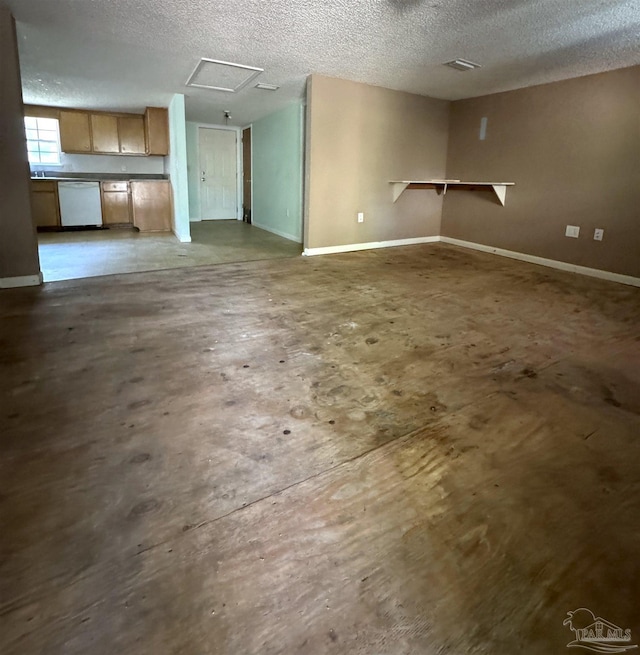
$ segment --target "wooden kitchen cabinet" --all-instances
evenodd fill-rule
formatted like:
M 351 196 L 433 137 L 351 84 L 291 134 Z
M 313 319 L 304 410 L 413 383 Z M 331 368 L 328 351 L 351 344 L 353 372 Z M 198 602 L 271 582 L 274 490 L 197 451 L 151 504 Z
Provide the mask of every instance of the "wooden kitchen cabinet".
M 61 224 L 57 186 L 57 182 L 44 180 L 31 180 L 31 204 L 33 221 L 37 228 L 59 228 Z
M 146 146 L 146 154 L 151 155 L 166 156 L 169 152 L 168 112 L 166 108 L 151 107 L 147 107 L 145 113 L 144 119 Z
M 103 225 L 130 225 L 132 221 L 130 203 L 129 183 L 125 181 L 105 181 L 101 183 Z
M 131 181 L 130 184 L 133 224 L 142 232 L 171 231 L 172 217 L 172 196 L 170 180 L 145 180 L 143 181 Z
M 147 107 L 144 115 L 120 113 L 112 113 L 95 110 L 62 109 L 30 105 L 25 105 L 25 116 L 48 117 L 59 119 L 61 150 L 66 153 L 126 155 L 135 156 L 166 156 L 169 152 L 169 140 L 168 109 L 159 107 Z
M 92 152 L 106 154 L 119 154 L 120 150 L 118 123 L 118 117 L 108 114 L 91 114 Z
M 63 152 L 80 153 L 90 153 L 92 149 L 90 118 L 89 113 L 80 111 L 61 110 L 59 114 L 59 124 L 61 149 Z
M 118 116 L 118 127 L 120 146 L 120 154 L 133 155 L 146 155 L 145 131 L 144 120 L 143 116 L 132 115 L 130 116 Z

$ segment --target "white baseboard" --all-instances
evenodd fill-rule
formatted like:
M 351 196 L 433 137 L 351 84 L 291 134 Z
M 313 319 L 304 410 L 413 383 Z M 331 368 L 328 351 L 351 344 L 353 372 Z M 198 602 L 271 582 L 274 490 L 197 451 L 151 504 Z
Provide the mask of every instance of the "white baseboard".
M 465 241 L 449 237 L 441 236 L 440 241 L 446 243 L 514 259 L 557 269 L 616 282 L 633 286 L 640 287 L 640 278 L 582 266 L 556 260 L 547 259 L 541 257 L 494 247 L 472 242 Z
M 256 222 L 252 222 L 251 225 L 272 233 L 297 243 L 301 243 L 302 242 L 301 238 L 296 236 L 276 229 Z
M 195 222 L 201 222 L 201 218 L 199 217 L 190 217 L 189 220 L 190 223 Z
M 31 286 L 40 286 L 43 282 L 42 272 L 36 275 L 34 275 L 0 278 L 0 289 L 17 288 Z
M 191 243 L 192 240 L 190 235 L 186 236 L 182 236 L 178 234 L 175 230 L 172 230 L 172 232 L 178 241 L 182 243 Z
M 438 236 L 430 236 L 426 237 L 421 237 L 384 241 L 352 244 L 333 246 L 314 248 L 305 248 L 303 255 L 310 256 L 341 253 L 363 250 L 420 244 L 438 242 L 441 238 Z

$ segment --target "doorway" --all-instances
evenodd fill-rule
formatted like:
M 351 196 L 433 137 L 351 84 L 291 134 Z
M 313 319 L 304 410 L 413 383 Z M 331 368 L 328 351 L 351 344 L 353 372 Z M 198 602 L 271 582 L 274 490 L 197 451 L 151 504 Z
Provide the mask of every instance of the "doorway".
M 199 159 L 201 220 L 226 220 L 239 218 L 238 185 L 238 130 L 208 127 L 199 127 L 198 132 L 198 143 Z
M 242 148 L 243 156 L 242 160 L 243 182 L 243 221 L 249 224 L 252 222 L 252 148 L 251 137 L 251 127 L 249 126 L 242 131 Z

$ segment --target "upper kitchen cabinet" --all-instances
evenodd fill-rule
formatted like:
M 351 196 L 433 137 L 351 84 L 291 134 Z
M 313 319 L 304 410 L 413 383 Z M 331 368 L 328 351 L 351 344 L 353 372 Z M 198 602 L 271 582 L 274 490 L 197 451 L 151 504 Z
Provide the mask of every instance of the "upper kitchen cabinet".
M 93 148 L 93 152 L 97 153 L 112 154 L 120 154 L 120 147 L 118 121 L 118 117 L 108 114 L 91 114 L 91 127 Z
M 144 116 L 130 115 L 128 116 L 118 116 L 118 129 L 120 141 L 120 154 L 127 155 L 146 155 L 145 131 Z
M 146 154 L 164 156 L 168 155 L 169 147 L 168 112 L 166 108 L 151 107 L 147 107 L 144 118 L 145 126 Z
M 59 113 L 59 123 L 61 150 L 64 152 L 91 154 L 92 148 L 90 117 L 88 113 L 80 111 L 75 111 L 61 110 Z
M 134 155 L 146 155 L 145 125 L 143 116 L 133 115 L 117 115 L 102 113 L 91 113 L 91 122 L 93 149 L 93 153 Z
M 143 156 L 147 155 L 166 156 L 169 152 L 168 112 L 166 108 L 148 107 L 144 114 L 115 113 L 99 111 L 70 109 L 24 105 L 25 116 L 59 118 L 60 142 L 62 152 L 68 153 Z

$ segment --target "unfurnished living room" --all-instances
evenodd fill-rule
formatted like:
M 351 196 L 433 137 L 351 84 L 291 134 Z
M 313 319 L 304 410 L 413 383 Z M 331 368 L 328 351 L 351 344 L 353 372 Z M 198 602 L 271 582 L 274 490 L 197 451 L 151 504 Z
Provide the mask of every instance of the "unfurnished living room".
M 246 655 L 250 654 L 489 655 L 635 652 L 640 644 L 640 5 L 637 0 L 424 0 L 310 1 L 0 0 L 0 654 L 5 655 Z

